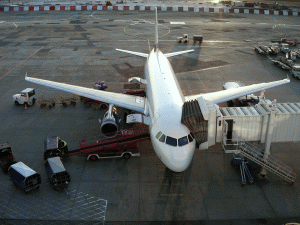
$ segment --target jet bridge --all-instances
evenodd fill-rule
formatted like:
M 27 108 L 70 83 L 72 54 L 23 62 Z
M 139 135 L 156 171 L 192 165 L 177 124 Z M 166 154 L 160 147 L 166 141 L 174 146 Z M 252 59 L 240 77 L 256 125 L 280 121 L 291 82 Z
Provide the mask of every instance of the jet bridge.
M 296 176 L 289 167 L 283 164 L 270 156 L 270 146 L 271 142 L 281 142 L 300 141 L 300 103 L 278 103 L 267 100 L 261 99 L 258 105 L 247 107 L 220 107 L 200 97 L 193 102 L 185 103 L 183 113 L 182 122 L 193 132 L 200 133 L 196 138 L 199 142 L 199 150 L 208 148 L 218 142 L 222 143 L 225 153 L 239 153 L 257 163 L 263 167 L 262 174 L 266 174 L 266 169 L 276 174 L 289 182 L 293 183 Z M 249 143 L 249 141 L 257 141 L 265 144 L 264 153 L 259 149 Z
M 217 115 L 217 110 L 218 106 L 210 102 L 205 100 L 201 97 L 197 98 L 199 99 L 193 101 L 185 102 L 183 106 L 182 118 L 181 122 L 188 127 L 191 132 L 194 136 L 198 144 L 200 149 L 206 149 L 210 146 L 215 145 L 215 135 L 216 131 L 215 127 Z
M 270 138 L 270 142 L 281 142 L 300 141 L 300 103 L 278 103 L 267 100 L 261 100 L 260 104 L 250 107 L 221 107 L 220 110 L 221 116 L 217 118 L 217 125 L 216 142 L 233 141 L 237 141 L 241 140 L 246 141 L 258 141 L 265 144 Z

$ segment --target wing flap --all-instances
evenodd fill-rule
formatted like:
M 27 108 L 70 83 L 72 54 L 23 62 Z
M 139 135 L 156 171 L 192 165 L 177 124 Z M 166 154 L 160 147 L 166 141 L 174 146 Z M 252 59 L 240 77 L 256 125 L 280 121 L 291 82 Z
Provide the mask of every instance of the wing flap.
M 144 113 L 145 103 L 145 99 L 142 97 L 135 96 L 118 93 L 103 91 L 90 88 L 82 87 L 74 85 L 45 80 L 36 78 L 28 77 L 26 75 L 25 80 L 27 81 L 35 83 L 60 90 L 79 95 L 96 100 L 101 101 L 112 104 L 139 112 Z
M 286 84 L 290 82 L 290 80 L 288 76 L 287 79 L 266 83 L 263 83 L 246 86 L 232 89 L 224 90 L 216 92 L 201 94 L 196 95 L 188 96 L 185 97 L 185 101 L 195 100 L 196 99 L 201 96 L 206 100 L 208 100 L 216 104 L 224 102 L 241 97 L 247 95 L 264 90 L 284 84 Z

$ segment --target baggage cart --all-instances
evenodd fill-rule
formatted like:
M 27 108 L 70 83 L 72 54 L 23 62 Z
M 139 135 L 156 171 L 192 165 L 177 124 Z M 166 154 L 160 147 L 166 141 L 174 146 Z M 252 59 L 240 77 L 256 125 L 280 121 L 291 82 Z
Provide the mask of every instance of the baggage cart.
M 54 157 L 52 158 L 48 158 L 45 163 L 45 169 L 49 180 L 52 187 L 56 190 L 61 190 L 67 187 L 69 182 L 70 182 L 70 177 L 63 164 L 60 158 L 61 157 Z
M 52 136 L 54 137 L 48 137 L 44 142 L 44 150 L 45 148 L 44 154 L 44 158 L 45 162 L 48 158 L 57 157 L 62 157 L 62 155 L 63 151 L 66 155 L 68 152 L 68 147 L 66 142 L 62 140 L 58 137 L 56 136 Z
M 198 40 L 200 44 L 201 44 L 203 40 L 203 36 L 201 35 L 193 35 L 193 40 L 195 44 Z
M 19 162 L 12 165 L 11 164 L 10 171 L 10 180 L 17 186 L 24 190 L 25 194 L 26 193 L 32 190 L 36 190 L 39 189 L 39 185 L 41 182 L 41 176 L 36 172 L 22 162 Z

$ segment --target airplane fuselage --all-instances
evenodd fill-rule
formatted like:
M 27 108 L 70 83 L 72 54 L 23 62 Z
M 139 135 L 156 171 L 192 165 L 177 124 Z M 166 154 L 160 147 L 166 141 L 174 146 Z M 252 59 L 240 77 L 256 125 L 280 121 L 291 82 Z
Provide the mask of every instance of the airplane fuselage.
M 147 59 L 145 66 L 145 78 L 147 82 L 146 89 L 147 96 L 146 103 L 151 121 L 149 127 L 151 140 L 155 151 L 160 160 L 171 170 L 177 172 L 182 172 L 190 165 L 195 151 L 195 139 L 191 140 L 188 136 L 190 133 L 189 129 L 181 123 L 182 107 L 184 103 L 184 96 L 173 71 L 172 67 L 167 58 L 161 51 L 153 49 Z M 165 134 L 165 138 L 161 136 Z

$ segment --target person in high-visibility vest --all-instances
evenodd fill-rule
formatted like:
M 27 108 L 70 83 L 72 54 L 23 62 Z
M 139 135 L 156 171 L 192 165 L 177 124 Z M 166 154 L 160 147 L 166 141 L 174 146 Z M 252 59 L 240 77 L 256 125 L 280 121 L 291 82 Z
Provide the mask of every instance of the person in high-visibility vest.
M 67 152 L 68 151 L 67 142 L 65 142 L 65 141 L 60 139 L 59 144 L 60 147 L 59 148 Z

